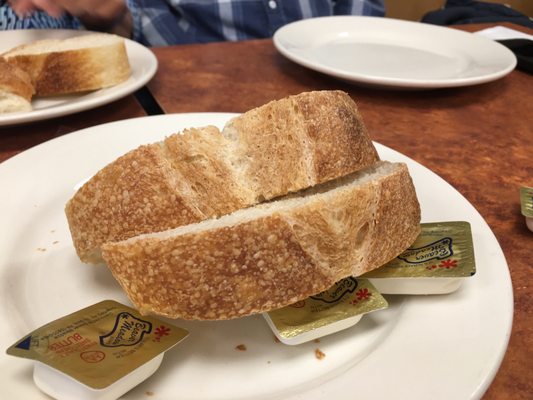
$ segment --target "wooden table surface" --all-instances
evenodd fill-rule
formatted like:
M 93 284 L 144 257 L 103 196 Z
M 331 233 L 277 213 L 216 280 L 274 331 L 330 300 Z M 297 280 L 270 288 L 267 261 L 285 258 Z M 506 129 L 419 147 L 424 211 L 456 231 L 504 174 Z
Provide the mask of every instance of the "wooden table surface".
M 533 398 L 533 288 L 531 281 L 533 250 L 533 233 L 528 231 L 521 216 L 518 192 L 521 185 L 533 186 L 533 76 L 517 70 L 500 80 L 476 86 L 424 91 L 395 91 L 358 87 L 303 68 L 289 61 L 276 52 L 271 39 L 242 42 L 179 46 L 153 49 L 159 61 L 159 71 L 147 87 L 165 113 L 198 112 L 242 112 L 272 100 L 304 91 L 326 89 L 340 89 L 349 93 L 357 103 L 373 139 L 410 157 L 431 169 L 451 184 L 475 206 L 494 232 L 504 251 L 513 280 L 515 309 L 512 334 L 507 352 L 496 377 L 483 398 L 488 400 Z M 122 100 L 87 112 L 21 127 L 0 128 L 0 162 L 41 142 L 78 129 L 110 121 L 144 115 L 144 111 L 132 95 Z M 468 25 L 460 28 L 473 31 L 490 25 Z M 508 25 L 532 34 L 526 28 Z

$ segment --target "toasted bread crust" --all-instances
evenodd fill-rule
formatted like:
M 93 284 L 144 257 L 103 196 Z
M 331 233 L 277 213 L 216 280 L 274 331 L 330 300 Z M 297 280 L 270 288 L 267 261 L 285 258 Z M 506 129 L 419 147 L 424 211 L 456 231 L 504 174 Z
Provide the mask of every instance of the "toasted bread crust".
M 244 179 L 252 185 L 259 198 L 269 199 L 348 174 L 376 162 L 379 158 L 363 123 L 355 102 L 343 91 L 317 91 L 304 93 L 268 103 L 233 119 L 224 129 L 224 135 L 234 137 L 234 147 L 233 151 L 234 163 L 243 165 L 245 175 Z
M 306 122 L 306 130 L 310 139 L 312 150 L 315 155 L 314 160 L 314 166 L 316 178 L 316 183 L 321 183 L 358 170 L 380 160 L 372 143 L 356 105 L 346 93 L 339 91 L 332 92 L 320 92 L 313 98 L 305 96 L 299 96 L 295 98 L 297 104 Z M 355 136 L 359 140 L 354 140 Z
M 342 278 L 359 275 L 378 267 L 395 257 L 411 244 L 420 232 L 420 210 L 412 182 L 405 164 L 395 164 L 393 171 L 384 176 L 356 185 L 347 185 L 341 190 L 332 190 L 310 197 L 302 204 L 298 202 L 287 208 L 276 208 L 268 214 L 241 222 L 184 233 L 170 231 L 163 235 L 147 235 L 116 243 L 108 243 L 103 246 L 103 256 L 112 272 L 137 308 L 144 313 L 153 313 L 175 318 L 202 320 L 235 318 L 283 307 L 326 289 Z M 245 214 L 250 210 L 240 210 Z
M 46 96 L 81 92 L 99 89 L 115 85 L 126 80 L 130 76 L 131 71 L 123 39 L 110 43 L 105 43 L 99 46 L 67 50 L 54 50 L 54 45 L 50 46 L 50 50 L 41 53 L 37 52 L 28 54 L 27 49 L 39 48 L 39 42 L 18 46 L 2 56 L 10 63 L 27 72 L 31 77 L 37 96 Z M 59 42 L 61 41 L 45 41 L 47 42 Z
M 2 90 L 17 95 L 30 102 L 34 92 L 34 88 L 29 75 L 21 69 L 14 65 L 12 65 L 0 57 L 0 90 Z
M 193 130 L 170 136 L 164 142 L 154 145 L 162 150 L 145 159 L 144 151 L 133 150 L 127 157 L 108 165 L 85 185 L 67 204 L 66 212 L 77 253 L 83 262 L 100 262 L 98 248 L 104 243 L 180 226 L 229 213 L 290 192 L 297 191 L 358 170 L 376 162 L 379 158 L 353 102 L 346 93 L 335 91 L 305 93 L 273 102 L 231 120 L 221 133 L 214 127 Z M 151 191 L 151 181 L 166 188 L 154 202 L 152 208 L 142 205 L 143 191 Z M 126 203 L 120 195 L 123 191 L 136 193 L 136 199 L 130 198 Z M 132 178 L 118 180 L 113 178 L 129 169 Z M 140 165 L 144 166 L 141 172 L 135 169 Z M 152 162 L 156 171 L 149 171 Z M 136 164 L 128 168 L 127 163 Z
M 165 156 L 175 170 L 188 185 L 187 197 L 194 203 L 205 218 L 226 214 L 250 204 L 252 194 L 236 181 L 235 174 L 225 157 L 227 142 L 216 127 L 209 126 L 202 129 L 187 129 L 180 135 L 173 135 L 166 138 L 162 145 L 165 150 Z
M 99 247 L 106 242 L 126 239 L 144 233 L 157 232 L 231 212 L 247 205 L 240 197 L 242 190 L 234 185 L 231 170 L 216 153 L 222 151 L 223 139 L 216 127 L 207 127 L 202 129 L 190 129 L 179 135 L 172 135 L 160 143 L 145 145 L 131 151 L 100 171 L 84 185 L 67 204 L 65 210 L 74 244 L 81 260 L 85 262 L 96 263 L 101 261 Z M 203 137 L 210 145 L 202 142 Z
M 69 201 L 66 207 L 66 212 L 74 243 L 89 251 L 84 254 L 84 261 L 100 261 L 99 248 L 101 243 L 111 237 L 124 239 L 135 236 L 141 232 L 152 232 L 171 228 L 177 225 L 196 222 L 204 218 L 201 212 L 184 198 L 177 189 L 183 180 L 172 168 L 159 145 L 155 144 L 140 147 L 126 154 L 115 161 L 112 168 L 104 168 L 77 192 L 75 201 Z M 91 225 L 89 232 L 81 228 Z

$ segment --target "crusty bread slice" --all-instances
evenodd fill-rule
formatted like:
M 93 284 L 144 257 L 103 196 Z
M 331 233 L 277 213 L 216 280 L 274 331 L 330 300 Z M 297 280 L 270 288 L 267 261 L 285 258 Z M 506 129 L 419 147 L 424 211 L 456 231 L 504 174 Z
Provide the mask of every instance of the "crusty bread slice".
M 101 170 L 78 191 L 66 206 L 66 213 L 76 251 L 82 261 L 92 263 L 101 262 L 100 247 L 105 242 L 122 240 L 145 233 L 161 231 L 219 216 L 354 172 L 374 163 L 379 159 L 354 103 L 347 94 L 339 91 L 318 91 L 305 93 L 272 102 L 232 119 L 221 132 L 215 127 L 188 130 L 183 133 L 170 136 L 160 143 L 142 146 L 124 155 Z
M 128 79 L 131 73 L 123 37 L 101 33 L 84 35 L 65 39 L 45 39 L 16 47 L 2 55 L 8 62 L 19 67 L 29 74 L 34 85 L 37 96 L 46 96 L 81 92 L 99 89 L 115 85 Z
M 8 63 L 4 59 L 0 57 L 0 114 L 7 113 L 32 111 L 31 100 L 34 90 L 29 75 L 19 68 Z
M 124 241 L 103 244 L 103 256 L 113 274 L 136 307 L 143 313 L 152 313 L 174 318 L 202 320 L 231 319 L 282 307 L 329 288 L 337 281 L 348 276 L 357 276 L 382 265 L 402 252 L 415 240 L 420 230 L 420 210 L 414 187 L 406 166 L 400 163 L 378 162 L 365 170 L 290 196 L 233 213 L 214 220 L 208 220 L 163 232 L 141 235 Z
M 230 140 L 229 159 L 241 176 L 241 180 L 254 191 L 257 199 L 269 199 L 351 173 L 378 160 L 377 154 L 364 125 L 355 103 L 347 94 L 341 91 L 313 91 L 271 102 L 233 119 L 224 127 L 223 135 Z
M 129 152 L 102 169 L 80 188 L 66 206 L 65 210 L 74 245 L 81 260 L 90 263 L 101 263 L 100 247 L 104 242 L 121 240 L 144 233 L 160 231 L 200 221 L 215 216 L 229 213 L 248 204 L 242 197 L 248 192 L 236 181 L 233 171 L 222 156 L 226 142 L 216 127 L 206 127 L 201 129 L 191 129 L 169 137 L 162 142 L 143 146 Z

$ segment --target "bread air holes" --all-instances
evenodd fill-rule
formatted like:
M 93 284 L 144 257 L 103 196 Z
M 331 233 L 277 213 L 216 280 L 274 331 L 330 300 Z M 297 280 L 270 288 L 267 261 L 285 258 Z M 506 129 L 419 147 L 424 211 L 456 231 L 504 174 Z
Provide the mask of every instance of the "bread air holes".
M 289 143 L 293 143 L 297 140 L 294 136 L 289 134 L 286 138 Z
M 354 244 L 356 248 L 360 248 L 362 246 L 369 231 L 369 223 L 365 222 L 359 229 L 356 234 L 355 238 L 355 242 Z

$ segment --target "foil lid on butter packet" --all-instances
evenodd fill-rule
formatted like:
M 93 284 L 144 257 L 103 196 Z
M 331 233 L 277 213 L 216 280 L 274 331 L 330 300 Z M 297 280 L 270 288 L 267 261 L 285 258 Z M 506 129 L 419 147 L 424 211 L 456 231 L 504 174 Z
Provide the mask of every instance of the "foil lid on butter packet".
M 421 223 L 421 233 L 410 247 L 396 258 L 383 266 L 361 276 L 369 279 L 381 294 L 408 295 L 423 295 L 448 294 L 457 290 L 467 278 L 473 276 L 476 271 L 472 236 L 469 222 L 441 222 L 437 223 Z
M 521 214 L 525 217 L 526 224 L 529 230 L 533 232 L 533 188 L 529 187 L 520 187 Z
M 364 314 L 383 309 L 389 306 L 387 302 L 368 280 L 349 277 L 338 282 L 329 289 L 306 299 L 280 309 L 263 314 L 270 327 L 278 339 L 283 343 L 292 345 L 299 344 L 342 330 L 354 325 L 359 321 Z
M 521 211 L 521 212 L 523 216 L 533 218 L 533 188 L 527 187 L 521 187 L 520 189 Z
M 69 376 L 79 382 L 93 389 L 104 389 L 147 362 L 176 345 L 188 335 L 188 331 L 151 317 L 141 316 L 136 310 L 111 300 L 106 300 L 49 323 L 33 331 L 7 349 L 7 354 L 18 357 L 26 358 L 41 362 Z
M 413 244 L 396 258 L 379 268 L 362 275 L 362 277 L 367 278 L 440 277 L 444 278 L 457 277 L 469 277 L 475 274 L 476 270 L 472 236 L 470 223 L 462 221 L 453 222 L 421 223 L 421 232 Z

